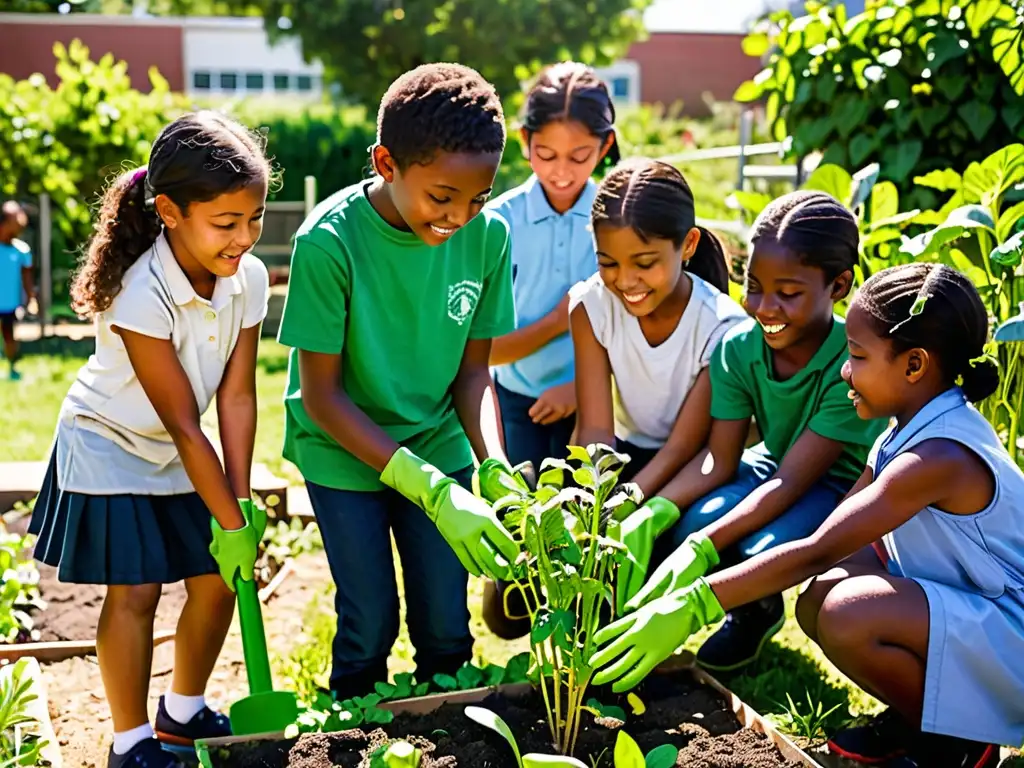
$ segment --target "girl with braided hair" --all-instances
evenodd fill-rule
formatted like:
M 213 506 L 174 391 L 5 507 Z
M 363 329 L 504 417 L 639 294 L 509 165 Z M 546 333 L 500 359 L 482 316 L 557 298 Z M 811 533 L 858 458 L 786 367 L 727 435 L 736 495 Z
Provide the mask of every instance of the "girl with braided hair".
M 1019 745 L 1024 737 L 1024 477 L 994 429 L 971 404 L 992 395 L 1000 384 L 996 363 L 984 354 L 989 318 L 977 290 L 967 277 L 944 265 L 919 263 L 883 269 L 867 280 L 854 297 L 846 321 L 848 359 L 841 368 L 852 409 L 864 420 L 890 419 L 892 424 L 873 445 L 864 471 L 846 498 L 815 532 L 715 573 L 638 596 L 636 612 L 599 633 L 595 683 L 615 682 L 616 689 L 629 688 L 691 634 L 735 608 L 813 578 L 800 597 L 796 613 L 802 627 L 844 674 L 890 707 L 868 724 L 838 732 L 830 740 L 830 751 L 866 763 L 901 768 L 988 768 L 999 763 L 999 745 Z
M 710 430 L 707 442 L 659 493 L 685 511 L 654 557 L 672 553 L 650 578 L 643 593 L 661 590 L 667 582 L 687 582 L 715 567 L 735 562 L 814 533 L 860 476 L 871 444 L 885 426 L 881 420 L 860 420 L 850 404 L 840 372 L 847 356 L 844 320 L 834 313 L 834 305 L 849 293 L 858 256 L 859 231 L 853 214 L 828 194 L 797 190 L 770 203 L 753 224 L 750 255 L 745 268 L 745 309 L 752 316 L 726 334 L 710 359 Z M 751 663 L 786 620 L 782 594 L 774 594 L 731 611 L 722 627 L 699 648 L 698 662 L 713 670 L 732 671 Z M 752 416 L 763 442 L 745 449 Z
M 96 348 L 67 393 L 59 417 L 50 462 L 30 523 L 37 559 L 56 568 L 60 581 L 108 585 L 97 631 L 97 654 L 115 731 L 107 765 L 169 768 L 183 764 L 165 746 L 189 752 L 194 739 L 230 735 L 229 718 L 208 708 L 203 694 L 233 616 L 235 578 L 251 580 L 262 530 L 251 503 L 250 476 L 257 415 L 255 380 L 258 341 L 269 294 L 268 272 L 262 262 L 249 252 L 260 236 L 271 169 L 259 138 L 219 113 L 201 112 L 182 116 L 164 128 L 152 146 L 148 167 L 121 173 L 106 190 L 87 255 L 71 289 L 74 309 L 95 320 Z M 155 739 L 147 708 L 155 613 L 163 585 L 184 580 L 188 597 L 177 624 L 174 673 L 157 709 Z M 216 397 L 224 465 L 201 428 L 199 419 Z

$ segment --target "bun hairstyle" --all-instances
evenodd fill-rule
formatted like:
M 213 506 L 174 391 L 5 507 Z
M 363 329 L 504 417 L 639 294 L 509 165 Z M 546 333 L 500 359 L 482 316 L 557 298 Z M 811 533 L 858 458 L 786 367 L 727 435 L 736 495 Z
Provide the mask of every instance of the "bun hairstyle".
M 826 281 L 830 282 L 846 271 L 852 271 L 859 258 L 859 230 L 853 213 L 833 197 L 823 192 L 808 190 L 798 190 L 775 199 L 762 211 L 752 226 L 751 244 L 765 238 L 777 243 L 798 256 L 803 264 L 819 268 L 825 273 Z
M 670 240 L 677 249 L 681 247 L 688 233 L 696 227 L 700 232 L 700 240 L 694 253 L 686 264 L 686 270 L 709 283 L 724 293 L 728 292 L 729 277 L 725 251 L 719 239 L 709 231 L 696 225 L 693 193 L 681 172 L 673 166 L 663 162 L 637 157 L 623 162 L 606 175 L 598 189 L 592 209 L 591 222 L 595 233 L 599 225 L 631 228 L 645 242 L 655 239 Z
M 522 125 L 529 138 L 551 122 L 571 120 L 579 122 L 595 137 L 604 142 L 608 136 L 614 134 L 615 112 L 614 104 L 607 87 L 592 68 L 577 62 L 565 61 L 545 68 L 528 92 L 522 115 Z M 604 160 L 605 168 L 617 165 L 621 156 L 617 141 L 614 137 Z
M 914 348 L 922 348 L 937 357 L 941 370 L 951 386 L 958 381 L 967 399 L 976 403 L 992 395 L 998 388 L 1000 377 L 997 363 L 983 353 L 988 337 L 988 316 L 981 298 L 972 282 L 958 271 L 944 265 L 929 263 L 913 263 L 886 268 L 872 275 L 857 292 L 855 300 L 870 316 L 879 335 L 890 340 L 896 354 Z
M 191 203 L 207 202 L 260 181 L 271 182 L 271 165 L 264 153 L 264 138 L 221 114 L 210 110 L 184 115 L 164 127 L 152 146 L 148 167 L 123 172 L 106 189 L 101 202 L 98 219 L 84 261 L 71 286 L 72 307 L 79 315 L 90 316 L 106 311 L 120 289 L 124 274 L 135 261 L 152 246 L 162 232 L 162 222 L 153 205 L 154 198 L 163 193 L 187 215 Z

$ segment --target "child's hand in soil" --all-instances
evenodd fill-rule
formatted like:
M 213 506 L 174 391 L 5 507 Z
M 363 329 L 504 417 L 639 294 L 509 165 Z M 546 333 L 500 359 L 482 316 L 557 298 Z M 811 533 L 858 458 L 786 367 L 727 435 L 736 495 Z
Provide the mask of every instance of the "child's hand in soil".
M 613 683 L 612 690 L 617 693 L 629 690 L 637 685 L 661 662 L 667 658 L 696 631 L 724 617 L 724 612 L 717 598 L 705 580 L 700 579 L 691 586 L 671 593 L 647 604 L 635 612 L 599 630 L 595 637 L 598 648 L 590 663 L 597 673 L 593 681 L 596 686 Z
M 705 535 L 699 532 L 690 535 L 655 571 L 650 578 L 636 594 L 627 599 L 624 611 L 634 611 L 658 598 L 680 589 L 687 587 L 719 563 L 719 556 L 711 540 Z
M 528 414 L 535 423 L 543 425 L 551 424 L 567 418 L 576 412 L 576 406 L 575 383 L 571 381 L 565 384 L 555 386 L 548 389 L 536 400 L 529 410 Z
M 381 481 L 418 505 L 434 523 L 469 573 L 478 576 L 484 574 L 496 579 L 509 579 L 509 566 L 518 556 L 519 548 L 507 530 L 503 527 L 489 504 L 462 487 L 454 480 L 403 447 L 393 455 L 381 475 Z
M 655 497 L 624 519 L 619 529 L 621 542 L 629 552 L 629 557 L 618 566 L 616 581 L 616 614 L 621 616 L 626 611 L 626 604 L 640 589 L 643 585 L 656 538 L 675 523 L 680 518 L 680 511 L 674 503 L 662 497 Z

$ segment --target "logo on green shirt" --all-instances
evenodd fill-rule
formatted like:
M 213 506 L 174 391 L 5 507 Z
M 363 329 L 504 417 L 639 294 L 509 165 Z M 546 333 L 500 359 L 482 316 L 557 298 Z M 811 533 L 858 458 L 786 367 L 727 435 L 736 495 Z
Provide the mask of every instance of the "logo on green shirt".
M 480 282 L 469 280 L 464 280 L 449 286 L 448 291 L 447 311 L 449 317 L 461 326 L 464 322 L 472 316 L 480 297 L 482 286 Z

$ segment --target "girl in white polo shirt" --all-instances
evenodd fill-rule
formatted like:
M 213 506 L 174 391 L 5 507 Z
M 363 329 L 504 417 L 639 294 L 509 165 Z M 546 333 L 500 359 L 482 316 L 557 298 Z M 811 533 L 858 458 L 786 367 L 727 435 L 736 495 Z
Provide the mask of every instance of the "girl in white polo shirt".
M 227 718 L 207 708 L 203 694 L 233 615 L 235 575 L 251 580 L 262 524 L 253 518 L 249 480 L 256 425 L 255 371 L 260 325 L 267 308 L 268 278 L 265 266 L 249 252 L 260 235 L 271 170 L 258 137 L 215 112 L 185 115 L 164 128 L 153 145 L 148 168 L 125 172 L 107 189 L 86 259 L 72 287 L 73 307 L 95 321 L 96 347 L 63 402 L 46 477 L 35 506 L 30 531 L 38 535 L 35 557 L 57 569 L 60 581 L 109 585 L 97 631 L 97 654 L 115 731 L 107 766 L 169 768 L 183 764 L 160 744 L 187 748 L 195 739 L 231 734 Z M 174 672 L 168 692 L 159 700 L 155 739 L 147 708 L 154 617 L 163 584 L 185 580 L 188 598 L 177 624 Z M 224 466 L 200 426 L 200 418 L 216 394 Z
M 635 482 L 649 501 L 622 521 L 623 540 L 633 559 L 620 568 L 616 600 L 618 610 L 641 587 L 656 537 L 678 520 L 681 511 L 657 493 L 705 445 L 711 427 L 708 364 L 715 348 L 728 329 L 746 318 L 743 308 L 728 295 L 728 272 L 723 248 L 713 234 L 696 225 L 694 196 L 682 174 L 673 166 L 646 158 L 622 162 L 603 179 L 593 204 L 591 218 L 600 270 L 591 278 L 574 286 L 570 293 L 570 321 L 575 353 L 578 410 L 576 444 L 612 444 L 632 458 L 620 478 Z

